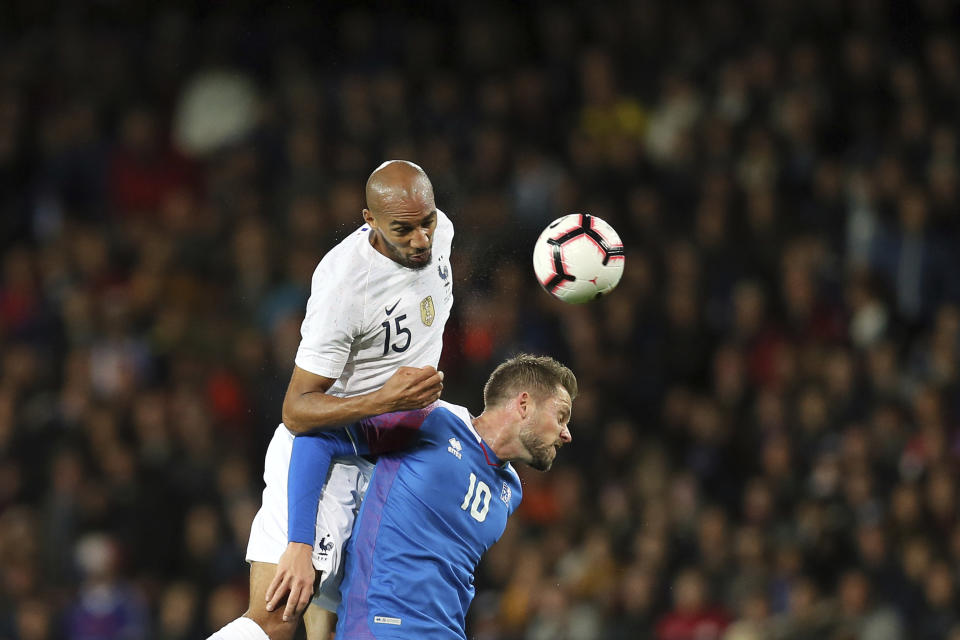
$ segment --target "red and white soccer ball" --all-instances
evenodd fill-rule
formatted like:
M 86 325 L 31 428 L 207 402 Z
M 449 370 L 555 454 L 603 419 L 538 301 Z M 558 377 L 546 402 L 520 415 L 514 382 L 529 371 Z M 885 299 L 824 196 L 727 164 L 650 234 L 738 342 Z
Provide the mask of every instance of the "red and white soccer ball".
M 536 277 L 545 290 L 557 298 L 567 303 L 580 304 L 602 297 L 614 289 L 620 280 L 624 269 L 624 252 L 622 242 L 615 230 L 602 219 L 586 214 L 569 214 L 554 221 L 541 233 L 534 248 L 533 263 Z

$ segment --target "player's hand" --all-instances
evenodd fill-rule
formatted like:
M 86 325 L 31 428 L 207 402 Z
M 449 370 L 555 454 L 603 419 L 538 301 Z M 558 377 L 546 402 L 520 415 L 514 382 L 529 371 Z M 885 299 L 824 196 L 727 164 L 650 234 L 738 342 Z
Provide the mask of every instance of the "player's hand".
M 289 593 L 283 615 L 284 622 L 292 620 L 306 609 L 312 598 L 316 573 L 312 563 L 312 546 L 302 543 L 290 542 L 279 560 L 276 573 L 265 594 L 267 611 L 273 611 Z
M 400 411 L 423 408 L 439 399 L 443 388 L 443 372 L 437 371 L 432 365 L 421 368 L 407 367 L 401 367 L 389 378 L 380 391 L 381 396 L 385 404 L 385 412 Z

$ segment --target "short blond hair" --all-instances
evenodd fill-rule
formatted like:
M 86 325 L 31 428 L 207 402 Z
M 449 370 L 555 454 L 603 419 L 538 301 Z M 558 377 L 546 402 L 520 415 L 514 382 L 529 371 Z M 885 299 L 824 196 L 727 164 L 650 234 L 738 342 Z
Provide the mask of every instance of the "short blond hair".
M 526 391 L 539 398 L 551 395 L 555 392 L 558 385 L 563 386 L 569 393 L 571 400 L 576 397 L 578 390 L 577 379 L 570 369 L 551 357 L 520 354 L 501 363 L 490 375 L 483 391 L 483 395 L 485 407 L 497 406 L 521 391 Z

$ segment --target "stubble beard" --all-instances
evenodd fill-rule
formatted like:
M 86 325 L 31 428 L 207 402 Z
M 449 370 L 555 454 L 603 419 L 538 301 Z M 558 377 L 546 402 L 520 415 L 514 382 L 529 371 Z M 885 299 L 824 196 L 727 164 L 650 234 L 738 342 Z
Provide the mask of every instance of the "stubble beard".
M 427 250 L 430 258 L 423 262 L 417 262 L 412 260 L 406 256 L 383 236 L 383 234 L 377 231 L 380 237 L 380 240 L 391 258 L 402 266 L 414 270 L 422 270 L 432 264 L 432 248 Z
M 432 264 L 432 251 L 427 260 L 423 262 L 418 262 L 412 261 L 408 259 L 403 262 L 403 265 L 408 268 L 415 270 L 422 270 L 428 267 Z
M 522 427 L 519 436 L 521 442 L 530 454 L 531 458 L 527 465 L 541 471 L 547 471 L 551 468 L 553 461 L 551 454 L 552 446 L 545 443 L 538 439 L 536 435 L 532 433 L 528 427 Z

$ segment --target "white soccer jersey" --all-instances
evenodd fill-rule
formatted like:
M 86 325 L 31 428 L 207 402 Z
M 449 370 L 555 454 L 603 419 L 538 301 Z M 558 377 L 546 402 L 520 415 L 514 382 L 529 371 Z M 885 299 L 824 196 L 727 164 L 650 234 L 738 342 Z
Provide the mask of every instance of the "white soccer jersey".
M 369 240 L 370 226 L 365 224 L 326 254 L 314 272 L 311 292 L 301 330 L 302 339 L 295 360 L 297 366 L 312 373 L 336 380 L 327 393 L 343 397 L 364 394 L 380 388 L 399 366 L 437 366 L 442 350 L 442 334 L 453 303 L 452 276 L 449 260 L 454 227 L 446 215 L 438 211 L 430 266 L 417 270 L 401 266 L 372 247 Z

